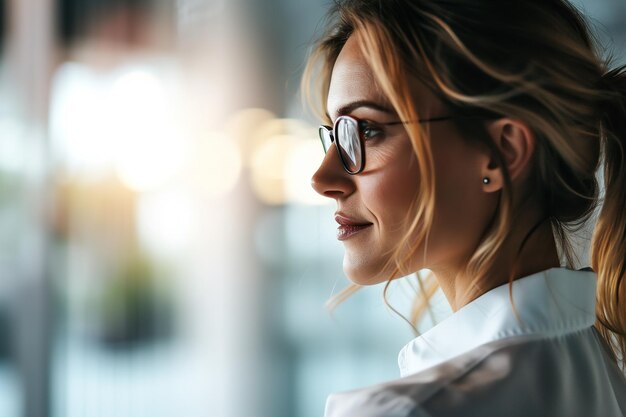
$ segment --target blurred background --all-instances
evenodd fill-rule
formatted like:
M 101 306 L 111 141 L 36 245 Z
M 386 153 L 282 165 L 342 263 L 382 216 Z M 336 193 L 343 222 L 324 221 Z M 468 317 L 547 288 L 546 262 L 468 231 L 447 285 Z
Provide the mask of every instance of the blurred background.
M 382 303 L 382 285 L 365 288 L 342 304 L 332 317 L 324 308 L 325 301 L 348 284 L 341 271 L 342 247 L 335 237 L 334 204 L 314 194 L 308 182 L 324 154 L 317 138 L 317 121 L 301 106 L 297 88 L 307 52 L 329 4 L 328 0 L 0 0 L 0 417 L 153 417 L 183 415 L 190 417 L 322 417 L 326 395 L 398 377 L 397 353 L 413 336 L 408 326 Z M 580 0 L 576 2 L 592 18 L 601 40 L 612 45 L 623 63 L 626 47 L 626 3 L 622 0 Z M 389 301 L 401 312 L 408 314 L 414 276 L 391 285 Z M 440 293 L 436 294 L 433 313 L 419 328 L 424 331 L 451 312 Z

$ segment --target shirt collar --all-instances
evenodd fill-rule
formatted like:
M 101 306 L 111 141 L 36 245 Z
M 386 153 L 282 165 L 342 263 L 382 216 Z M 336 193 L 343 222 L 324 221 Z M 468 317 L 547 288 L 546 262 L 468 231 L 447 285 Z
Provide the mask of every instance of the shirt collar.
M 487 292 L 469 303 L 403 347 L 399 354 L 398 361 L 402 377 L 412 374 L 441 363 L 486 343 L 512 336 L 531 335 L 556 336 L 592 326 L 595 322 L 596 273 L 592 271 L 572 270 L 561 267 L 554 267 L 513 281 L 512 295 L 522 323 L 517 320 L 509 299 L 509 282 Z

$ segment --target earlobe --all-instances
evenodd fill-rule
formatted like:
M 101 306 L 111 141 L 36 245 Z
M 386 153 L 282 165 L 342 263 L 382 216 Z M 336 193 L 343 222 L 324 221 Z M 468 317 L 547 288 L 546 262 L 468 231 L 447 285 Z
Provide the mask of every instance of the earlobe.
M 535 139 L 531 130 L 523 121 L 507 118 L 502 118 L 490 124 L 487 129 L 503 160 L 508 170 L 511 181 L 519 180 L 525 176 L 528 170 L 533 152 Z M 504 186 L 504 177 L 497 156 L 491 153 L 487 159 L 485 166 L 482 173 L 483 183 L 483 190 L 486 192 L 492 192 L 497 191 Z M 487 181 L 483 180 L 488 177 Z
M 495 192 L 499 190 L 503 187 L 503 178 L 501 173 L 499 169 L 491 174 L 487 174 L 483 176 L 482 181 L 483 192 Z

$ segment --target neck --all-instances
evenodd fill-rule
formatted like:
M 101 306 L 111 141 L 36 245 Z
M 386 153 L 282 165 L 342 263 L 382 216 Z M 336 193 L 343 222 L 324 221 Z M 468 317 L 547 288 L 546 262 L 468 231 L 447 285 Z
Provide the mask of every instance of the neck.
M 476 285 L 471 285 L 474 277 L 463 275 L 463 264 L 449 265 L 431 268 L 452 308 L 455 311 L 492 289 L 508 282 L 512 266 L 516 265 L 515 272 L 512 276 L 514 280 L 554 267 L 559 267 L 560 263 L 549 219 L 541 220 L 539 214 L 515 221 L 517 225 L 508 236 L 499 250 L 496 260 L 484 278 Z M 520 253 L 520 248 L 524 239 L 528 235 Z M 537 227 L 532 230 L 539 222 L 541 222 Z

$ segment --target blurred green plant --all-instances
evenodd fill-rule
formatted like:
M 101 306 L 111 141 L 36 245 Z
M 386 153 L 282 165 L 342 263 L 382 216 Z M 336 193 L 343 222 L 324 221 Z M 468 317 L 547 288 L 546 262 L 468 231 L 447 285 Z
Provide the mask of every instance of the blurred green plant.
M 112 276 L 106 283 L 99 302 L 100 327 L 97 337 L 104 347 L 116 350 L 123 349 L 129 349 L 166 340 L 172 337 L 174 329 L 174 311 L 173 298 L 162 276 L 163 272 L 147 257 L 139 253 L 134 253 L 126 258 L 121 262 L 117 273 Z

